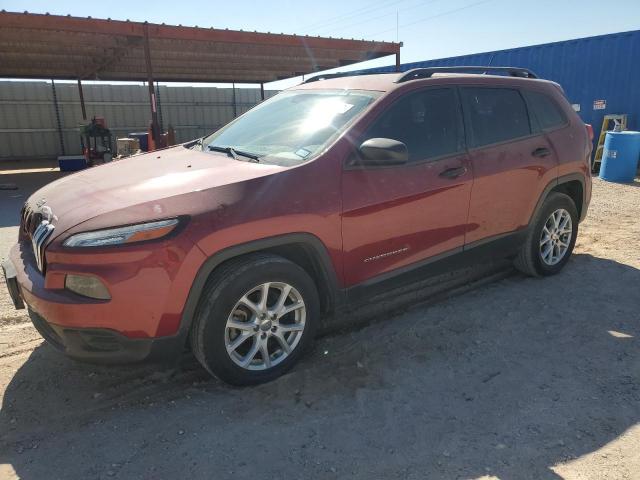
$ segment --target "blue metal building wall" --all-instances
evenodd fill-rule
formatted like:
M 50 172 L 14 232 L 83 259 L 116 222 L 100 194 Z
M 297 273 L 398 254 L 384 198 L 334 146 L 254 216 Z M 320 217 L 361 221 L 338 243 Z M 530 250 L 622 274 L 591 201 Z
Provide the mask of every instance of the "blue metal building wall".
M 640 30 L 611 34 L 491 52 L 402 64 L 400 70 L 405 71 L 414 68 L 442 66 L 476 66 L 481 65 L 522 67 L 532 69 L 539 77 L 555 81 L 562 85 L 571 103 L 580 105 L 580 115 L 584 122 L 593 125 L 597 142 L 604 115 L 625 113 L 629 114 L 629 129 L 640 130 Z M 593 110 L 594 100 L 606 100 L 606 110 Z M 371 70 L 383 72 L 391 72 L 395 70 L 395 65 Z

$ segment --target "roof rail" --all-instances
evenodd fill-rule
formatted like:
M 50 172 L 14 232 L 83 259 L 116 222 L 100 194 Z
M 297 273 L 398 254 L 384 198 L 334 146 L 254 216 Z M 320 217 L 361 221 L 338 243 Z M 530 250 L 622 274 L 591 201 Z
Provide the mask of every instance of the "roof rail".
M 326 80 L 336 78 L 347 77 L 352 76 L 373 75 L 383 73 L 383 72 L 356 71 L 355 71 L 350 72 L 340 72 L 324 74 L 320 74 L 316 76 L 309 78 L 303 82 L 303 84 L 315 82 L 315 81 Z
M 538 78 L 538 76 L 530 70 L 525 68 L 511 67 L 472 66 L 461 66 L 457 67 L 435 67 L 417 68 L 407 71 L 394 82 L 399 83 L 417 79 L 430 78 L 437 73 L 475 73 L 486 74 L 490 72 L 500 73 L 508 76 L 524 78 Z

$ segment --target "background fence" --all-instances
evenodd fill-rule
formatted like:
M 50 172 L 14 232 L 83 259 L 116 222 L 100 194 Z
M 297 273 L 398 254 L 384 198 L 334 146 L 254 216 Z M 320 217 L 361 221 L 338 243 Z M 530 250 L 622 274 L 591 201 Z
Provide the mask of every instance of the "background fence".
M 0 81 L 0 160 L 54 158 L 63 154 L 80 154 L 81 150 L 78 126 L 83 123 L 77 84 L 70 83 Z M 157 90 L 160 121 L 165 131 L 171 124 L 176 132 L 176 141 L 182 142 L 211 133 L 260 102 L 260 89 L 235 88 L 235 104 L 233 88 L 159 86 Z M 141 85 L 93 84 L 82 84 L 88 120 L 95 116 L 104 117 L 107 123 L 115 138 L 127 136 L 131 132 L 147 131 L 150 118 L 148 87 Z M 265 91 L 265 98 L 273 97 L 276 91 Z

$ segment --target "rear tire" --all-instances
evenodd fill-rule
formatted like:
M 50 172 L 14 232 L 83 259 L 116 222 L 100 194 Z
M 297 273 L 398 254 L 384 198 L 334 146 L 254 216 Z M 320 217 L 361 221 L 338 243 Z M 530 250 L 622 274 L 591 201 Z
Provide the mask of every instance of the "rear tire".
M 576 207 L 573 201 L 568 195 L 558 192 L 551 192 L 533 221 L 528 233 L 524 244 L 514 262 L 516 268 L 529 276 L 546 276 L 553 275 L 559 272 L 569 260 L 576 242 L 579 218 Z
M 314 281 L 301 267 L 279 256 L 263 254 L 254 254 L 226 262 L 214 273 L 205 286 L 195 316 L 190 337 L 193 353 L 202 365 L 213 375 L 228 383 L 235 385 L 251 385 L 273 380 L 291 369 L 313 342 L 320 312 L 318 294 Z

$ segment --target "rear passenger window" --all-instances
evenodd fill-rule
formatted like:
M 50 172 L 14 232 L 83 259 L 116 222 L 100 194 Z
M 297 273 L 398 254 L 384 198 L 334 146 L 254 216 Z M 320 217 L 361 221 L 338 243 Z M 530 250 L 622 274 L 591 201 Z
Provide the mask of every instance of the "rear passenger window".
M 461 90 L 469 123 L 471 128 L 470 134 L 472 146 L 476 147 L 510 140 L 526 136 L 531 134 L 531 128 L 525 102 L 518 90 L 498 88 L 462 88 Z
M 464 149 L 461 121 L 457 99 L 453 89 L 431 89 L 408 94 L 398 100 L 376 120 L 368 129 L 362 141 L 372 138 L 388 138 L 400 141 L 406 144 L 409 154 L 409 161 L 414 162 L 456 153 Z
M 546 130 L 555 128 L 564 125 L 567 121 L 560 107 L 549 97 L 542 93 L 530 91 L 524 91 L 524 94 L 535 118 L 540 128 Z

